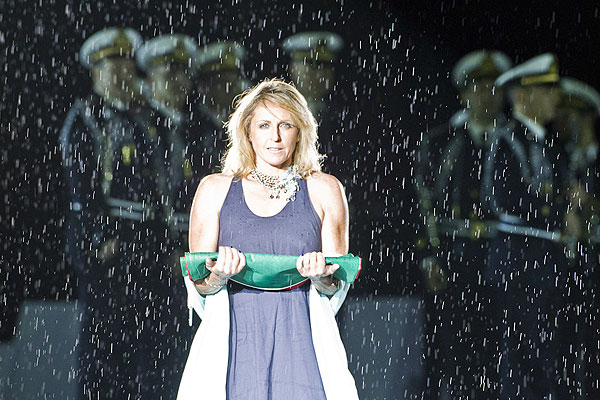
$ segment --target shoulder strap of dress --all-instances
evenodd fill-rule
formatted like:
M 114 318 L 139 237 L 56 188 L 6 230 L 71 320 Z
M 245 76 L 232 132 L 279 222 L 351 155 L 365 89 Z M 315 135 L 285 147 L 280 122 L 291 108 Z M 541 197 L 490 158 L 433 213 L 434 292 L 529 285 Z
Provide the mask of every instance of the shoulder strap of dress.
M 298 193 L 296 194 L 297 198 L 297 201 L 299 198 L 303 202 L 309 201 L 308 189 L 307 182 L 305 178 L 300 178 L 302 179 L 298 179 L 299 189 Z
M 228 202 L 230 200 L 242 200 L 243 195 L 241 183 L 241 179 L 234 177 L 233 176 L 225 199 L 224 204 Z
M 235 207 L 237 210 L 237 204 L 240 204 L 244 202 L 242 188 L 242 180 L 233 176 L 227 190 L 227 195 L 225 195 L 225 200 L 223 200 L 223 204 L 221 207 L 221 211 L 227 207 Z

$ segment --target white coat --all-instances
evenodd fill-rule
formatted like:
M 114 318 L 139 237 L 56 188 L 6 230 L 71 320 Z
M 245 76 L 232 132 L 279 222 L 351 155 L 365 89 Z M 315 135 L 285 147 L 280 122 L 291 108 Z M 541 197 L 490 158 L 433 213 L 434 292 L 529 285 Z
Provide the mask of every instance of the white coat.
M 177 400 L 197 400 L 201 399 L 226 400 L 226 385 L 229 350 L 229 300 L 226 286 L 214 295 L 200 296 L 190 278 L 184 278 L 188 294 L 188 307 L 196 311 L 202 321 L 193 341 L 180 384 Z M 343 303 L 350 285 L 341 281 L 342 287 L 330 298 L 322 294 L 311 284 L 309 295 L 310 320 L 314 349 L 325 393 L 328 400 L 348 400 L 359 399 L 354 380 L 348 368 L 346 354 L 335 319 L 335 315 Z

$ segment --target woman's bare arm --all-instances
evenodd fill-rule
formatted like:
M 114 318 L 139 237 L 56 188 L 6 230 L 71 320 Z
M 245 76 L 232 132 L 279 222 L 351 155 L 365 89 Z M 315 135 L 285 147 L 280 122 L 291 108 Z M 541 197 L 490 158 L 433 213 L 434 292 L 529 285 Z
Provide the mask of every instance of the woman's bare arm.
M 216 293 L 226 284 L 228 277 L 234 275 L 245 266 L 245 257 L 235 249 L 218 247 L 219 229 L 219 215 L 230 185 L 232 177 L 224 174 L 214 174 L 208 176 L 201 181 L 195 194 L 190 214 L 189 245 L 191 252 L 214 252 L 219 251 L 218 261 L 207 260 L 206 265 L 211 272 L 207 277 L 195 283 L 198 292 L 204 295 Z
M 349 249 L 349 221 L 347 200 L 342 186 L 338 179 L 331 175 L 321 173 L 317 173 L 307 180 L 309 187 L 310 197 L 317 212 L 321 218 L 322 224 L 321 235 L 322 247 L 321 251 L 324 256 L 338 256 L 347 254 Z M 339 287 L 339 282 L 331 275 L 339 266 L 325 266 L 325 275 L 312 280 L 318 290 L 325 294 L 332 295 Z M 319 262 L 318 255 L 315 262 Z

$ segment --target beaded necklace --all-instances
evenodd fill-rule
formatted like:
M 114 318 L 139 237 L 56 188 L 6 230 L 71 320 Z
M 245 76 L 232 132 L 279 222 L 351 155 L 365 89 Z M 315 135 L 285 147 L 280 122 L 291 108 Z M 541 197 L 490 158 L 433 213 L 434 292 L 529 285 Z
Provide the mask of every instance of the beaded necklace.
M 286 201 L 294 201 L 296 192 L 300 189 L 296 179 L 301 178 L 297 166 L 290 166 L 278 176 L 267 175 L 259 171 L 255 168 L 250 172 L 250 176 L 263 186 L 269 189 L 269 195 L 271 199 L 279 198 L 282 191 L 287 194 Z

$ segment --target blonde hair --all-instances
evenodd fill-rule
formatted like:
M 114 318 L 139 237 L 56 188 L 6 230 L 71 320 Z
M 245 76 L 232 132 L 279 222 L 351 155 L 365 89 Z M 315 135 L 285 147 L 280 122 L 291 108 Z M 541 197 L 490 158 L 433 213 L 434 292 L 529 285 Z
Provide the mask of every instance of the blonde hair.
M 298 141 L 292 157 L 292 165 L 298 166 L 298 171 L 303 177 L 321 170 L 321 157 L 317 149 L 317 122 L 310 110 L 304 97 L 294 86 L 279 79 L 266 79 L 254 87 L 247 90 L 235 99 L 235 109 L 225 125 L 228 137 L 227 150 L 223 158 L 223 172 L 231 173 L 237 177 L 246 177 L 256 166 L 255 154 L 249 139 L 250 125 L 254 112 L 259 105 L 264 105 L 268 102 L 275 104 L 289 112 L 292 116 L 294 124 L 298 129 Z

